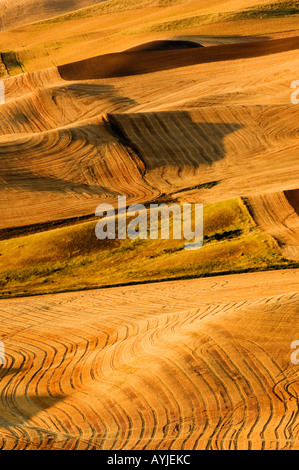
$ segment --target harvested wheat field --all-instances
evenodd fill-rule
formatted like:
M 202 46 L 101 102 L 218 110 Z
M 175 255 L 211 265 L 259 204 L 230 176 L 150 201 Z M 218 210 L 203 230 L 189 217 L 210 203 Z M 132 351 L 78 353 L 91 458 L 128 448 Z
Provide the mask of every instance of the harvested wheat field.
M 299 311 L 298 270 L 265 273 L 233 275 L 201 280 L 194 280 L 57 295 L 14 300 L 2 300 L 0 306 L 2 337 L 6 345 L 6 360 L 1 371 L 1 449 L 8 449 L 221 449 L 298 449 L 298 368 L 290 363 L 290 346 L 297 328 Z
M 88 80 L 63 80 L 55 68 L 5 79 L 6 103 L 1 106 L 0 140 L 1 144 L 0 176 L 2 187 L 0 207 L 2 215 L 1 228 L 42 223 L 93 214 L 97 203 L 104 199 L 113 202 L 119 193 L 127 196 L 130 201 L 148 201 L 161 195 L 213 181 L 221 182 L 201 200 L 210 201 L 254 193 L 258 184 L 259 192 L 296 189 L 298 185 L 298 149 L 297 126 L 299 108 L 290 102 L 290 77 L 297 64 L 299 42 L 293 41 L 290 51 L 254 58 L 241 59 L 229 61 L 229 72 L 226 71 L 227 62 L 217 62 L 119 78 Z M 237 89 L 235 79 L 236 73 L 239 78 Z M 169 92 L 169 79 L 173 85 Z
M 58 16 L 69 11 L 80 9 L 101 2 L 101 0 L 80 0 L 58 1 L 36 0 L 14 0 L 13 2 L 9 0 L 0 0 L 0 7 L 1 11 L 0 16 L 0 30 L 7 30 L 35 22 L 40 20 Z
M 263 230 L 269 233 L 280 242 L 284 256 L 293 259 L 299 259 L 299 228 L 298 205 L 298 200 L 299 190 L 273 193 L 266 193 L 259 195 L 250 196 L 247 201 L 252 209 L 254 219 Z
M 108 450 L 299 450 L 298 365 L 291 360 L 292 342 L 298 340 L 299 289 L 299 230 L 298 58 L 299 46 L 299 1 L 181 0 L 20 0 L 13 2 L 0 0 L 0 76 L 5 88 L 5 100 L 0 109 L 0 448 L 7 450 L 103 449 Z M 152 203 L 203 204 L 203 246 L 198 250 L 185 250 L 183 239 L 96 239 L 96 207 L 105 202 L 116 208 L 119 196 L 126 196 L 126 204 L 144 204 L 148 215 Z

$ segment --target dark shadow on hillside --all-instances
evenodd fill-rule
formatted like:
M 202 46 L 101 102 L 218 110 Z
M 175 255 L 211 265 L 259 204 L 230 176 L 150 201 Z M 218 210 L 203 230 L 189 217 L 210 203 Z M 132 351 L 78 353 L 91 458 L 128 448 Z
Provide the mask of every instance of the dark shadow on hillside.
M 2 395 L 0 405 L 0 428 L 6 428 L 12 431 L 14 427 L 23 426 L 27 423 L 31 427 L 36 425 L 28 422 L 31 420 L 37 415 L 54 406 L 65 398 L 67 396 L 55 396 L 43 394 L 41 395 L 36 395 L 28 394 L 24 395 L 13 392 L 5 391 Z M 49 423 L 53 423 L 54 419 L 49 419 Z M 45 424 L 42 425 L 43 428 L 45 432 Z
M 30 140 L 27 136 L 26 129 L 34 119 L 38 123 L 42 118 L 36 109 L 36 114 L 27 116 L 18 107 L 14 106 L 8 110 L 10 118 L 19 125 L 21 134 L 16 134 L 16 140 L 4 141 L 0 143 L 0 186 L 28 191 L 37 191 L 57 193 L 64 193 L 73 192 L 78 194 L 95 195 L 117 195 L 117 187 L 115 192 L 102 185 L 98 178 L 97 165 L 103 157 L 101 150 L 103 143 L 99 125 L 91 123 L 74 126 L 68 126 L 30 134 Z M 105 84 L 72 83 L 53 88 L 51 97 L 56 106 L 55 113 L 61 112 L 61 121 L 72 122 L 76 121 L 74 110 L 76 105 L 79 110 L 77 118 L 79 122 L 85 118 L 80 111 L 80 101 L 90 101 L 92 106 L 96 106 L 97 100 L 100 104 L 108 99 L 116 108 L 120 107 L 126 111 L 139 103 L 127 97 L 118 94 L 114 86 Z M 61 178 L 53 172 L 49 161 L 53 161 L 54 167 L 56 159 L 63 161 L 64 155 L 69 156 L 70 152 L 74 152 L 72 171 L 77 177 Z M 74 101 L 74 106 L 72 110 L 72 119 L 66 115 L 64 99 L 67 93 L 73 95 Z M 0 113 L 0 119 L 6 120 L 7 110 L 5 104 Z M 81 168 L 83 159 L 88 161 L 83 173 Z M 79 142 L 74 151 L 70 146 L 74 142 Z M 51 133 L 57 133 L 56 142 L 51 137 Z M 64 146 L 59 147 L 60 142 L 66 142 Z M 62 165 L 62 173 L 68 173 Z
M 56 105 L 61 105 L 62 111 L 65 106 L 64 98 L 66 93 L 74 95 L 74 99 L 80 101 L 81 99 L 85 101 L 90 100 L 95 108 L 96 102 L 107 101 L 107 100 L 117 107 L 121 106 L 122 110 L 127 110 L 138 105 L 138 103 L 133 99 L 118 94 L 118 90 L 113 86 L 108 84 L 86 83 L 79 83 L 66 84 L 52 89 L 53 94 L 52 99 Z
M 52 174 L 51 167 L 34 170 L 25 165 L 18 163 L 16 159 L 14 162 L 14 155 L 10 157 L 10 167 L 3 167 L 3 158 L 0 170 L 0 187 L 16 189 L 26 191 L 37 191 L 53 193 L 66 193 L 71 192 L 79 194 L 94 195 L 102 196 L 103 194 L 108 195 L 114 195 L 115 192 L 97 182 L 96 176 L 94 176 L 93 183 L 81 181 L 85 176 L 80 173 L 80 159 L 78 159 L 78 180 L 60 178 Z M 84 173 L 88 172 L 91 179 L 93 176 L 93 169 L 96 165 L 95 162 L 96 156 L 94 155 L 90 164 L 90 168 L 85 170 Z M 97 151 L 96 145 L 88 142 L 88 151 Z M 81 138 L 76 134 L 72 140 L 81 142 Z M 25 160 L 26 160 L 26 151 L 19 147 Z M 47 157 L 48 152 L 41 149 L 40 152 L 45 157 Z M 62 172 L 68 173 L 64 168 Z M 64 151 L 57 152 L 61 155 Z M 74 160 L 74 166 L 76 165 Z M 95 175 L 98 173 L 95 171 Z M 99 159 L 101 158 L 99 154 Z
M 230 123 L 194 122 L 188 112 L 171 112 L 124 114 L 107 114 L 106 130 L 110 131 L 112 140 L 130 149 L 144 162 L 146 169 L 165 168 L 171 166 L 196 168 L 202 165 L 211 165 L 225 157 L 224 137 L 240 129 L 242 125 L 238 123 Z M 59 130 L 57 142 L 64 140 L 66 131 L 70 142 L 78 142 L 80 149 L 75 151 L 72 167 L 72 175 L 69 176 L 63 163 L 55 168 L 55 174 L 45 162 L 53 161 L 54 166 L 58 155 L 61 162 L 66 161 L 65 166 L 69 165 L 69 159 L 72 148 L 68 145 L 58 150 L 53 145 L 48 146 L 47 138 L 44 145 L 38 141 L 36 149 L 29 145 L 27 140 L 0 147 L 0 184 L 7 188 L 54 193 L 72 193 L 103 196 L 104 194 L 114 196 L 118 194 L 118 187 L 112 189 L 102 186 L 99 176 L 99 163 L 103 156 L 100 149 L 103 144 L 99 130 L 99 126 L 95 124 L 88 124 Z M 86 156 L 87 161 L 86 166 L 82 169 L 82 160 Z M 67 177 L 60 179 L 59 172 Z M 40 156 L 37 164 L 36 156 Z M 21 161 L 18 155 L 22 155 Z
M 294 209 L 297 215 L 299 215 L 299 189 L 295 189 L 293 190 L 287 190 L 284 192 L 287 199 L 290 204 Z
M 124 52 L 150 51 L 167 50 L 188 49 L 192 49 L 200 47 L 204 47 L 200 44 L 192 41 L 181 40 L 177 40 L 158 40 L 145 43 L 139 45 L 125 50 Z
M 115 195 L 116 193 L 110 189 L 100 184 L 96 184 L 96 179 L 93 184 L 73 181 L 71 180 L 59 178 L 51 175 L 39 174 L 38 171 L 33 171 L 25 166 L 21 168 L 12 168 L 10 169 L 0 168 L 0 187 L 3 187 L 7 189 L 11 188 L 26 191 L 36 191 L 54 193 L 67 193 L 72 192 L 81 195 L 85 194 L 91 196 L 96 195 L 100 196 L 107 195 Z
M 1 389 L 0 412 L 0 427 L 11 429 L 15 426 L 23 425 L 40 413 L 55 405 L 66 397 L 66 395 L 62 393 L 55 396 L 49 392 L 49 394 L 34 394 L 27 389 L 23 390 L 23 381 L 26 381 L 26 374 L 30 372 L 30 367 L 26 368 L 24 364 L 17 368 L 13 366 L 9 367 L 6 365 L 0 365 L 0 383 Z M 5 386 L 3 381 L 5 378 L 9 380 L 5 380 Z M 38 390 L 38 384 L 36 384 L 36 390 Z
M 244 127 L 239 123 L 228 123 L 194 122 L 188 111 L 178 112 L 142 113 L 122 115 L 118 114 L 108 115 L 108 120 L 113 131 L 124 144 L 132 148 L 143 162 L 148 170 L 152 170 L 156 168 L 162 169 L 171 166 L 175 166 L 179 168 L 190 167 L 197 168 L 201 165 L 210 165 L 225 158 L 224 138 L 228 135 Z
M 0 381 L 4 378 L 10 375 L 14 375 L 19 372 L 20 372 L 20 368 L 11 367 L 7 367 L 7 366 L 1 364 L 0 367 Z
M 15 72 L 16 70 L 20 73 L 23 73 L 24 71 L 23 65 L 18 59 L 16 52 L 10 51 L 12 52 L 5 52 L 1 53 L 1 57 L 2 61 L 5 66 L 5 67 L 8 72 L 13 71 Z
M 149 73 L 200 64 L 213 62 L 244 59 L 257 57 L 279 53 L 299 48 L 299 37 L 259 41 L 252 41 L 243 43 L 219 45 L 211 47 L 198 47 L 190 49 L 174 50 L 156 50 L 114 53 L 95 57 L 59 66 L 58 70 L 62 78 L 66 80 L 85 80 L 126 76 Z
M 88 83 L 79 82 L 52 87 L 45 94 L 42 88 L 37 90 L 31 101 L 31 105 L 28 113 L 24 112 L 29 107 L 21 104 L 17 101 L 8 102 L 0 107 L 0 122 L 4 123 L 1 129 L 0 135 L 33 132 L 33 133 L 51 131 L 63 125 L 67 125 L 86 118 L 81 103 L 86 107 L 90 106 L 91 111 L 90 116 L 94 118 L 93 111 L 99 109 L 99 111 L 94 111 L 96 117 L 109 108 L 127 111 L 140 104 L 133 99 L 119 94 L 117 89 L 113 86 L 108 84 Z M 46 127 L 43 122 L 45 110 L 48 123 Z M 51 92 L 50 98 L 53 103 L 49 102 L 49 97 L 48 92 Z M 12 132 L 10 122 L 13 122 L 14 126 Z M 103 109 L 101 112 L 101 105 Z
M 99 173 L 99 163 L 104 156 L 100 149 L 105 145 L 102 140 L 98 124 L 88 124 L 58 130 L 57 145 L 48 145 L 48 138 L 44 143 L 37 139 L 36 150 L 33 145 L 28 144 L 28 139 L 0 145 L 0 187 L 10 188 L 28 191 L 38 191 L 56 193 L 66 193 L 71 192 L 79 194 L 96 195 L 117 195 L 117 189 L 113 190 L 102 185 Z M 65 155 L 66 164 L 60 163 L 61 173 L 66 174 L 66 178 L 61 178 L 57 175 L 59 167 L 54 170 L 45 162 L 53 161 L 54 167 L 56 158 L 62 161 Z M 74 150 L 69 144 L 59 149 L 59 142 L 65 140 L 66 135 L 70 143 L 78 142 Z M 72 175 L 68 176 L 69 156 L 71 152 L 75 152 L 72 167 Z M 87 163 L 82 170 L 82 159 L 86 159 Z

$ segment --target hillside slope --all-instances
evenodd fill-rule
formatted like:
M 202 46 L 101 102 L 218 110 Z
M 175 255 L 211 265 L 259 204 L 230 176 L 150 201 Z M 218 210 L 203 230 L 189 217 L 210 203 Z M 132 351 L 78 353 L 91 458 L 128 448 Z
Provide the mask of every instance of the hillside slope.
M 1 147 L 0 176 L 3 184 L 1 192 L 1 228 L 21 226 L 93 214 L 100 200 L 116 201 L 116 194 L 128 195 L 129 201 L 149 201 L 163 193 L 167 194 L 217 180 L 217 185 L 208 190 L 193 192 L 193 198 L 206 202 L 253 194 L 257 187 L 260 192 L 296 189 L 298 185 L 298 141 L 296 134 L 299 108 L 290 103 L 290 76 L 298 63 L 297 49 L 264 56 L 222 61 L 124 77 L 93 80 L 63 80 L 56 68 L 5 79 L 6 103 L 0 107 L 0 135 Z M 139 128 L 143 129 L 141 138 Z
M 0 449 L 96 449 L 113 450 L 158 449 L 163 451 L 216 449 L 299 450 L 299 368 L 291 361 L 292 343 L 298 339 L 299 292 L 299 147 L 298 136 L 299 106 L 291 102 L 292 82 L 298 79 L 299 1 L 261 0 L 125 0 L 87 1 L 0 0 L 0 28 L 13 28 L 0 32 L 0 72 L 5 88 L 5 103 L 0 105 L 0 337 L 5 346 L 4 364 L 0 363 Z M 185 239 L 124 239 L 97 239 L 95 232 L 97 206 L 102 202 L 117 205 L 119 195 L 127 196 L 127 204 L 144 203 L 148 212 L 151 202 L 203 203 L 203 246 L 197 250 L 185 250 Z
M 3 20 L 11 18 L 10 27 L 15 29 L 0 32 L 2 58 L 9 74 L 13 75 L 28 71 L 34 71 L 79 60 L 83 60 L 100 55 L 119 52 L 138 47 L 144 43 L 163 40 L 191 41 L 206 46 L 220 44 L 241 43 L 249 41 L 253 43 L 273 37 L 283 38 L 298 35 L 298 26 L 299 4 L 298 0 L 288 1 L 263 0 L 259 2 L 252 0 L 210 0 L 106 0 L 101 2 L 89 1 L 95 5 L 46 20 L 41 19 L 47 15 L 51 16 L 65 9 L 79 8 L 89 0 L 48 1 L 18 0 L 18 3 L 2 0 L 8 6 L 8 10 L 2 10 Z M 22 25 L 26 21 L 40 20 L 36 23 L 16 28 L 21 21 Z M 32 13 L 30 9 L 34 5 L 39 5 Z M 16 11 L 14 5 L 23 6 Z M 48 10 L 53 6 L 53 12 Z
M 0 31 L 20 27 L 37 21 L 44 20 L 60 15 L 64 13 L 84 8 L 106 0 L 24 0 L 0 0 Z
M 252 212 L 253 217 L 260 228 L 268 233 L 278 240 L 282 248 L 284 257 L 299 260 L 299 222 L 298 199 L 299 189 L 292 191 L 269 193 L 251 196 L 246 200 Z
M 125 450 L 142 449 L 180 450 L 203 449 L 237 449 L 282 450 L 299 448 L 298 424 L 298 367 L 290 363 L 291 346 L 298 323 L 298 270 L 231 276 L 76 293 L 22 299 L 2 300 L 0 306 L 2 322 L 1 337 L 6 346 L 6 358 L 1 370 L 2 400 L 0 406 L 0 449 L 121 449 Z

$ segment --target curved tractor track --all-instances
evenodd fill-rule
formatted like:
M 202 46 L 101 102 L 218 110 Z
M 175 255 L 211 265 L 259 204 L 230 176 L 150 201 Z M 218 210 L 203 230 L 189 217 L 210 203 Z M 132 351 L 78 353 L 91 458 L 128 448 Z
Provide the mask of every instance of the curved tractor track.
M 118 78 L 93 78 L 88 68 L 95 60 L 104 73 L 109 64 L 103 56 L 88 60 L 83 69 L 75 63 L 71 66 L 72 80 L 64 80 L 56 67 L 5 79 L 5 103 L 0 108 L 0 191 L 1 229 L 25 226 L 93 215 L 98 204 L 103 201 L 115 203 L 118 194 L 126 195 L 129 202 L 142 202 L 214 181 L 220 183 L 209 190 L 197 191 L 194 196 L 202 202 L 209 202 L 257 193 L 296 189 L 298 184 L 297 177 L 299 169 L 297 127 L 299 107 L 290 103 L 290 78 L 292 70 L 296 70 L 298 62 L 298 40 L 294 37 L 282 42 L 278 40 L 259 41 L 254 47 L 255 54 L 244 54 L 250 47 L 243 43 L 234 45 L 238 58 L 228 57 L 231 45 L 165 51 L 155 50 L 112 54 L 113 58 L 121 56 L 122 63 L 136 63 L 135 54 L 144 54 L 145 63 L 149 54 L 172 54 L 172 69 L 156 71 Z M 203 63 L 197 58 L 194 64 L 183 67 L 179 59 L 186 54 L 207 54 L 205 49 L 214 50 L 210 55 L 211 62 Z M 82 70 L 89 76 L 82 81 Z
M 254 195 L 247 198 L 246 202 L 257 225 L 263 230 L 275 238 L 279 243 L 285 257 L 290 259 L 299 260 L 299 220 L 298 201 L 299 189 L 282 192 L 266 193 L 259 195 Z
M 296 287 L 297 270 L 279 272 L 245 274 L 205 279 L 73 293 L 14 300 L 2 300 L 0 309 L 2 329 L 1 337 L 6 349 L 5 363 L 1 369 L 1 398 L 0 443 L 2 449 L 254 449 L 299 449 L 298 418 L 299 368 L 292 365 L 290 344 L 295 338 L 298 323 L 299 299 Z
M 299 309 L 298 270 L 290 269 L 201 279 L 4 300 L 0 304 L 1 336 L 5 349 L 5 363 L 1 365 L 0 448 L 7 449 L 299 449 L 298 404 L 299 385 L 298 367 L 291 363 L 291 343 L 297 339 Z M 242 44 L 174 51 L 134 51 L 102 57 L 5 79 L 6 101 L 0 108 L 0 228 L 5 229 L 92 215 L 100 201 L 115 203 L 119 194 L 127 195 L 129 202 L 142 202 L 178 192 L 183 200 L 209 202 L 240 196 L 246 198 L 256 223 L 279 240 L 286 254 L 294 255 L 298 208 L 298 107 L 290 103 L 292 73 L 298 69 L 298 38 L 277 42 L 261 41 L 254 47 Z
M 100 117 L 79 117 L 78 121 L 65 124 L 70 118 L 64 115 L 58 128 L 54 124 L 58 106 L 48 92 L 45 100 L 36 98 L 33 106 L 31 94 L 18 99 L 18 108 L 13 101 L 2 106 L 3 119 L 0 126 L 0 154 L 0 179 L 2 183 L 1 228 L 26 225 L 93 214 L 97 205 L 103 200 L 115 203 L 118 194 L 126 195 L 130 202 L 150 201 L 162 194 L 169 194 L 198 185 L 217 180 L 222 182 L 208 193 L 212 200 L 223 199 L 238 195 L 257 191 L 255 185 L 258 180 L 260 189 L 279 186 L 292 187 L 297 183 L 296 172 L 298 168 L 296 125 L 298 118 L 298 108 L 290 105 L 264 106 L 205 107 L 191 111 L 177 111 L 153 113 L 104 114 Z M 15 118 L 20 109 L 20 99 L 23 107 L 22 117 Z M 41 108 L 38 116 L 37 102 Z M 35 118 L 30 106 L 37 113 Z M 64 102 L 72 98 L 67 95 Z

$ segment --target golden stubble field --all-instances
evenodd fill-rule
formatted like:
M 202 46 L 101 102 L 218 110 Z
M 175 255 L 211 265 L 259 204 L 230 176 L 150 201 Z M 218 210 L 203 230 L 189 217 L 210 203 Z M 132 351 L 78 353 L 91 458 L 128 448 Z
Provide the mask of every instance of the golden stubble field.
M 186 449 L 298 449 L 298 367 L 291 363 L 291 343 L 297 330 L 299 310 L 298 293 L 298 270 L 287 270 L 146 285 L 18 299 L 2 300 L 0 304 L 1 334 L 6 346 L 6 359 L 1 371 L 1 412 L 0 439 L 1 449 Z
M 11 12 L 15 29 L 8 23 L 9 2 L 2 1 L 1 66 L 6 96 L 0 110 L 0 255 L 4 279 L 0 279 L 1 296 L 25 295 L 19 284 L 27 275 L 28 263 L 41 279 L 27 277 L 26 286 L 28 297 L 0 299 L 0 340 L 5 344 L 5 362 L 0 367 L 0 447 L 6 449 L 298 449 L 298 367 L 291 362 L 291 342 L 298 339 L 299 182 L 298 105 L 291 103 L 291 83 L 298 78 L 299 31 L 295 26 L 298 16 L 284 13 L 298 2 L 286 2 L 220 1 L 126 2 L 111 0 L 83 9 L 94 2 L 74 1 L 73 14 L 63 1 L 53 12 L 44 1 L 27 1 Z M 110 275 L 119 285 L 127 282 L 120 274 L 139 262 L 146 270 L 139 285 L 29 296 L 37 292 L 47 292 L 47 283 L 56 280 L 51 291 L 73 290 L 68 264 L 77 263 L 71 244 L 76 241 L 76 252 L 84 251 L 80 288 L 95 287 L 91 283 L 92 263 L 83 241 L 74 240 L 82 227 L 81 237 L 91 240 L 83 220 L 93 220 L 96 206 L 104 201 L 116 205 L 118 195 L 126 195 L 128 203 L 163 200 L 209 204 L 209 211 L 242 207 L 242 226 L 221 226 L 222 233 L 211 230 L 210 236 L 223 238 L 218 242 L 211 240 L 209 275 L 217 273 L 212 259 L 223 250 L 223 266 L 233 251 L 231 271 L 256 269 L 261 271 L 155 283 L 152 268 L 170 273 L 173 266 L 195 276 L 196 265 L 179 252 L 168 256 L 167 249 L 146 259 L 136 248 L 134 259 L 121 251 L 111 262 Z M 255 237 L 258 248 L 251 256 L 235 249 L 245 236 Z M 68 260 L 63 272 L 56 267 L 56 242 Z M 52 243 L 46 266 L 42 264 L 39 243 Z M 164 40 L 186 41 L 171 50 Z M 249 264 L 237 265 L 238 257 L 248 256 Z M 33 4 L 41 9 L 38 19 Z M 50 274 L 50 263 L 58 273 Z

